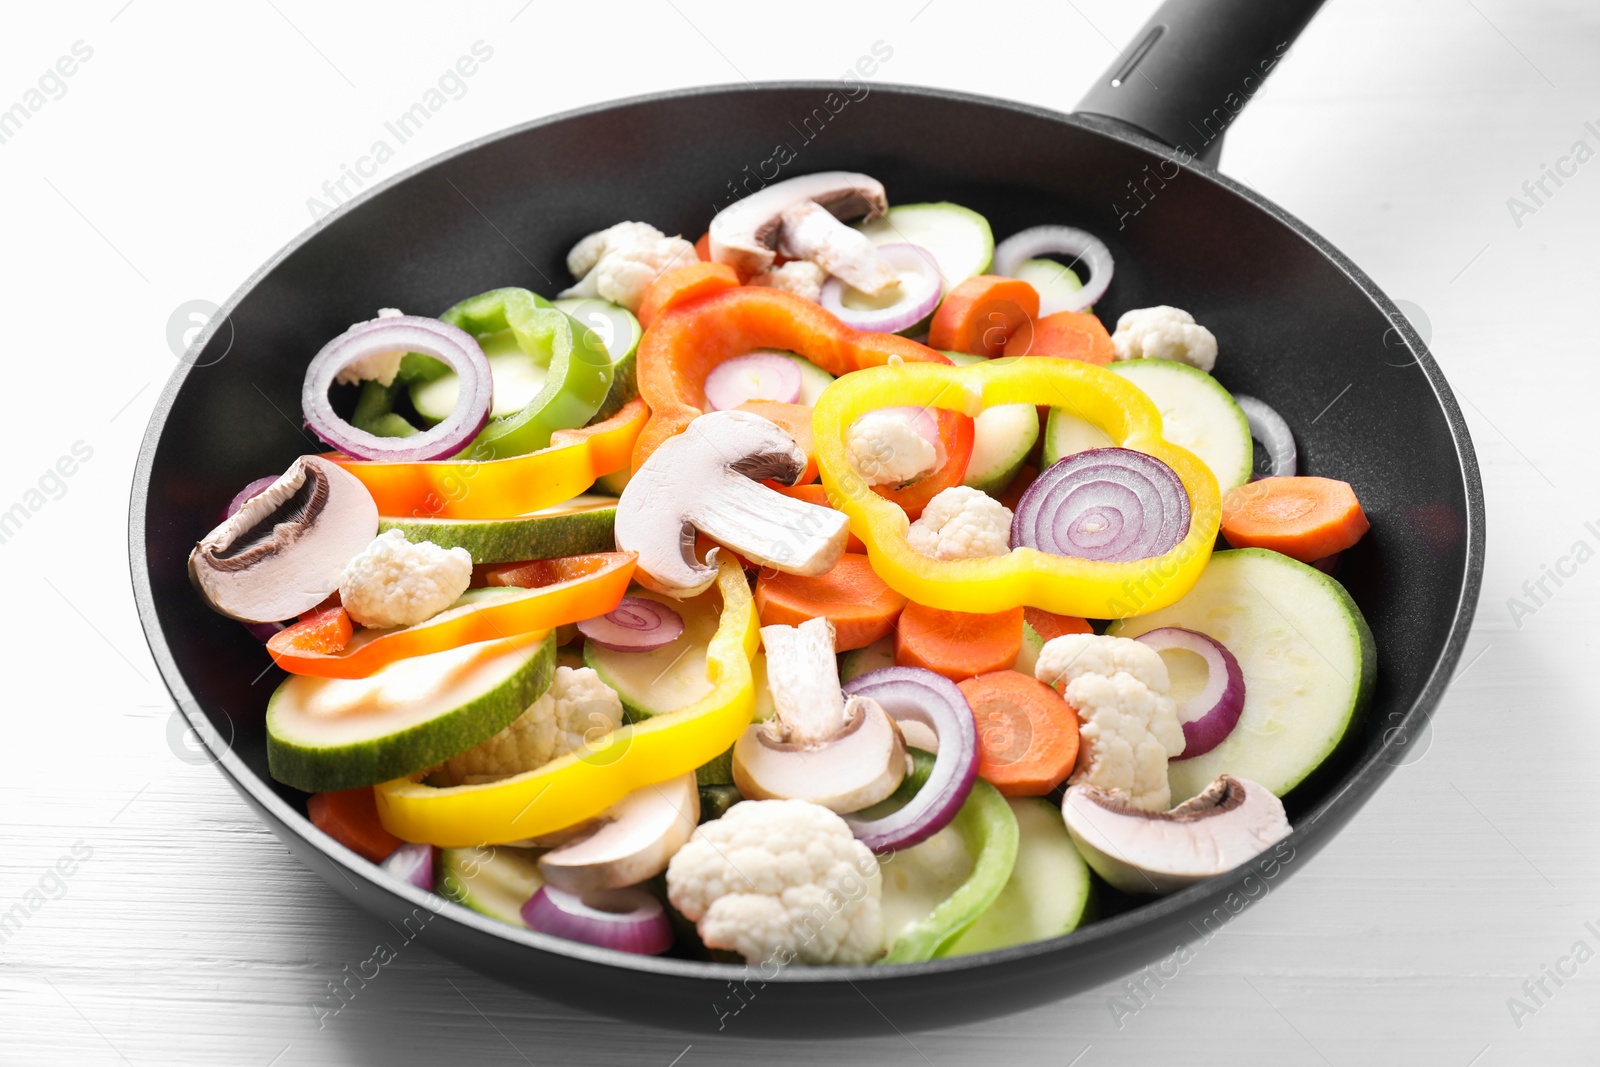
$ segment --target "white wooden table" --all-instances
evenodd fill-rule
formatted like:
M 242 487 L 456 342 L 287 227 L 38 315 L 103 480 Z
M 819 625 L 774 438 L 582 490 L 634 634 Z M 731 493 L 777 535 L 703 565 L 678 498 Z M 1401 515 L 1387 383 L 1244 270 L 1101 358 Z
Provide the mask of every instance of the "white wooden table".
M 691 0 L 608 7 L 499 0 L 448 16 L 419 3 L 364 7 L 277 0 L 230 5 L 107 0 L 12 9 L 0 41 L 0 108 L 39 87 L 43 101 L 0 146 L 7 312 L 3 510 L 22 501 L 31 517 L 0 545 L 6 602 L 0 793 L 0 914 L 20 902 L 29 916 L 0 943 L 0 1061 L 134 1064 L 539 1063 L 873 1062 L 887 1064 L 1574 1064 L 1595 1062 L 1600 1014 L 1600 856 L 1594 848 L 1600 730 L 1591 678 L 1600 610 L 1600 565 L 1583 564 L 1530 615 L 1514 619 L 1507 602 L 1581 542 L 1600 547 L 1593 463 L 1597 359 L 1594 237 L 1600 224 L 1600 163 L 1587 163 L 1518 220 L 1506 202 L 1581 139 L 1600 150 L 1600 9 L 1582 0 L 1332 0 L 1231 134 L 1223 167 L 1317 227 L 1415 312 L 1468 415 L 1488 488 L 1490 554 L 1476 629 L 1426 748 L 1313 864 L 1225 929 L 1137 1014 L 1116 1024 L 1107 988 L 1013 1017 L 945 1032 L 883 1035 L 845 1048 L 687 1037 L 590 1018 L 487 981 L 418 947 L 408 948 L 320 1031 L 310 1006 L 386 932 L 291 860 L 213 769 L 175 756 L 172 713 L 136 627 L 123 553 L 125 506 L 134 449 L 171 360 L 168 319 L 189 300 L 221 301 L 256 265 L 308 224 L 314 199 L 478 40 L 494 54 L 373 177 L 385 177 L 466 139 L 542 114 L 651 89 L 748 78 L 835 77 L 880 40 L 894 50 L 874 79 L 946 86 L 1067 108 L 1150 11 L 1151 2 L 1054 4 L 951 0 L 722 6 Z M 38 80 L 65 55 L 71 76 Z

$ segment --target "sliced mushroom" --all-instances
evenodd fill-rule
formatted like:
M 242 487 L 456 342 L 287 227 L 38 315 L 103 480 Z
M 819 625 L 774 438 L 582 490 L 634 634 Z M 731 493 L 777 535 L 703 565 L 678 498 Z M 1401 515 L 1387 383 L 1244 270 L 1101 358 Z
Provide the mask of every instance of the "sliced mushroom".
M 873 218 L 887 212 L 887 198 L 883 185 L 866 174 L 835 171 L 803 176 L 772 184 L 723 209 L 712 220 L 709 233 L 711 258 L 748 274 L 759 274 L 771 266 L 785 230 L 785 211 L 809 203 L 824 209 L 833 222 L 830 229 L 818 219 L 808 219 L 804 208 L 795 222 L 803 231 L 798 247 L 813 248 L 837 245 L 842 259 L 853 262 L 865 255 L 868 262 L 878 261 L 881 266 L 861 276 L 867 281 L 883 278 L 879 271 L 887 271 L 888 283 L 866 291 L 876 293 L 899 279 L 864 238 L 839 222 L 863 216 Z M 838 235 L 838 231 L 848 232 L 868 245 L 866 252 L 860 252 L 860 245 Z M 797 258 L 813 259 L 811 255 L 794 251 Z M 856 257 L 848 254 L 852 246 L 858 251 Z M 833 272 L 824 262 L 818 264 Z
M 542 854 L 537 863 L 547 882 L 574 893 L 636 885 L 664 871 L 673 855 L 688 841 L 699 820 L 700 806 L 695 774 L 691 773 L 661 783 L 645 786 L 617 802 L 600 817 L 593 832 Z
M 188 557 L 191 580 L 217 612 L 242 621 L 262 623 L 289 619 L 316 606 L 338 588 L 345 566 L 373 540 L 378 526 L 378 509 L 365 485 L 336 464 L 317 456 L 302 456 L 272 484 L 203 538 Z
M 896 722 L 872 698 L 856 695 L 845 699 L 840 689 L 834 652 L 835 628 L 826 618 L 814 618 L 798 626 L 763 626 L 768 685 L 773 697 L 775 719 L 748 727 L 735 744 L 731 761 L 735 783 L 747 799 L 803 799 L 842 814 L 861 810 L 888 797 L 898 787 L 906 771 L 905 741 Z
M 1116 888 L 1133 894 L 1158 894 L 1173 891 L 1230 870 L 1251 859 L 1292 832 L 1281 800 L 1264 787 L 1249 781 L 1222 774 L 1200 794 L 1167 812 L 1148 812 L 1129 807 L 1121 795 L 1088 785 L 1072 786 L 1065 795 L 1063 813 L 1067 829 L 1088 865 Z
M 789 206 L 781 215 L 779 250 L 789 258 L 809 261 L 853 287 L 871 295 L 877 295 L 899 284 L 899 274 L 866 235 L 843 224 L 824 207 L 811 200 Z
M 759 483 L 767 478 L 792 485 L 804 471 L 807 456 L 786 432 L 768 419 L 739 409 L 707 413 L 694 419 L 684 432 L 662 443 L 633 475 L 618 501 L 614 526 L 617 548 L 639 553 L 635 579 L 650 589 L 681 599 L 697 595 L 710 587 L 717 573 L 717 550 L 713 549 L 702 564 L 695 555 L 696 529 L 754 563 L 788 573 L 813 576 L 830 570 L 842 554 L 848 537 L 848 521 L 842 512 L 790 498 Z

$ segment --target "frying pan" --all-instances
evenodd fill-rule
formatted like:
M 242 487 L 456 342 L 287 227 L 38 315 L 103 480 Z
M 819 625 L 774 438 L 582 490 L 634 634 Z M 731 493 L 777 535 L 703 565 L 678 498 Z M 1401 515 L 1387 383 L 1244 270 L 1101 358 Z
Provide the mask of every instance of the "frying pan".
M 542 119 L 460 148 L 370 191 L 291 243 L 232 296 L 168 382 L 141 448 L 129 509 L 132 575 L 143 628 L 166 685 L 228 779 L 293 853 L 354 903 L 401 928 L 407 916 L 423 944 L 478 970 L 580 1008 L 696 1031 L 833 1036 L 947 1025 L 1028 1007 L 1113 980 L 1214 931 L 1305 864 L 1379 788 L 1440 699 L 1461 651 L 1479 589 L 1484 543 L 1483 493 L 1466 426 L 1437 365 L 1405 318 L 1362 272 L 1298 220 L 1213 169 L 1223 132 L 1319 5 L 1318 1 L 1173 0 L 1162 7 L 1071 116 L 971 95 L 899 86 L 788 83 L 675 91 Z M 297 410 L 304 367 L 325 341 L 384 305 L 434 314 L 466 295 L 510 284 L 549 293 L 565 284 L 564 253 L 581 236 L 622 219 L 646 219 L 670 233 L 699 234 L 719 206 L 770 179 L 832 169 L 862 170 L 882 180 L 896 203 L 951 199 L 985 214 L 1001 237 L 1038 223 L 1074 224 L 1100 235 L 1116 255 L 1116 279 L 1096 310 L 1109 323 L 1126 309 L 1164 303 L 1189 309 L 1222 340 L 1217 376 L 1228 389 L 1264 398 L 1295 428 L 1303 470 L 1353 482 L 1374 524 L 1340 572 L 1371 625 L 1380 654 L 1376 696 L 1365 724 L 1335 758 L 1285 800 L 1296 831 L 1276 855 L 1156 901 L 1099 894 L 1100 919 L 1067 936 L 976 956 L 896 966 L 785 968 L 775 974 L 689 959 L 628 956 L 514 929 L 405 886 L 312 829 L 300 794 L 268 778 L 261 713 L 276 677 L 256 681 L 265 657 L 253 637 L 209 611 L 186 579 L 185 556 L 239 486 L 322 447 L 303 433 Z M 773 163 L 780 142 L 794 158 Z

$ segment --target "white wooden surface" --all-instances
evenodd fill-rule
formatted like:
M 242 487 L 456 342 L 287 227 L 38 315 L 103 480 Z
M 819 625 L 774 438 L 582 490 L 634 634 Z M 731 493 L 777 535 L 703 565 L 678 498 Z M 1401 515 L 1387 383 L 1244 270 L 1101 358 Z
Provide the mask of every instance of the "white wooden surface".
M 121 556 L 133 451 L 158 388 L 172 368 L 168 316 L 189 299 L 219 300 L 310 220 L 305 203 L 480 38 L 495 55 L 381 173 L 386 175 L 464 140 L 536 115 L 655 88 L 753 78 L 837 76 L 880 39 L 894 49 L 876 79 L 948 86 L 1067 108 L 1149 12 L 1151 2 L 1054 4 L 943 0 L 760 6 L 665 0 L 621 7 L 498 0 L 449 15 L 417 3 L 364 7 L 277 0 L 227 5 L 107 0 L 10 8 L 0 43 L 0 107 L 9 106 L 80 39 L 94 54 L 0 151 L 7 320 L 3 511 L 79 442 L 93 452 L 0 550 L 7 601 L 0 751 L 0 913 L 38 891 L 46 902 L 0 945 L 0 1062 L 26 1064 L 643 1063 L 807 1062 L 824 1057 L 889 1064 L 1571 1064 L 1595 1062 L 1600 962 L 1588 961 L 1537 1005 L 1520 988 L 1583 942 L 1600 949 L 1600 864 L 1594 827 L 1600 735 L 1592 684 L 1600 568 L 1586 563 L 1518 627 L 1506 601 L 1600 525 L 1593 470 L 1596 367 L 1594 237 L 1600 221 L 1600 163 L 1588 163 L 1516 226 L 1505 200 L 1600 125 L 1600 9 L 1581 0 L 1332 0 L 1230 136 L 1224 167 L 1310 222 L 1418 312 L 1474 430 L 1488 495 L 1490 556 L 1476 630 L 1428 746 L 1319 858 L 1221 933 L 1137 1015 L 1115 1023 L 1108 988 L 1014 1017 L 952 1031 L 882 1036 L 844 1048 L 695 1039 L 588 1018 L 517 993 L 411 946 L 322 1030 L 309 1007 L 386 932 L 293 862 L 212 769 L 175 756 L 169 706 L 142 645 Z M 64 878 L 47 873 L 78 844 L 93 853 Z M 1512 996 L 1537 1010 L 1513 1019 Z

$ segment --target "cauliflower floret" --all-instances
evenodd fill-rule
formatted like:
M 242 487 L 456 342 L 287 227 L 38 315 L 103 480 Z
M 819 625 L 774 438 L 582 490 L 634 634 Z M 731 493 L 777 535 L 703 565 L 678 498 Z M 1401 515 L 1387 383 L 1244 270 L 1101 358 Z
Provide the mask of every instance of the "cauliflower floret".
M 563 755 L 589 747 L 622 724 L 623 708 L 617 693 L 601 681 L 593 669 L 557 667 L 551 686 L 505 729 L 475 747 L 446 761 L 433 775 L 443 785 L 478 784 L 529 771 Z
M 340 384 L 357 384 L 366 380 L 374 380 L 384 387 L 392 385 L 399 371 L 405 352 L 397 351 L 373 353 L 350 362 L 336 374 L 336 382 Z M 378 319 L 397 317 L 403 314 L 398 308 L 382 308 L 377 315 Z
M 1110 676 L 1120 672 L 1130 675 L 1158 694 L 1169 693 L 1169 676 L 1165 663 L 1156 650 L 1141 642 L 1126 638 L 1088 634 L 1070 634 L 1054 638 L 1043 645 L 1037 657 L 1034 671 L 1036 679 L 1054 687 L 1062 686 L 1086 674 Z
M 903 412 L 889 409 L 866 412 L 850 426 L 846 440 L 847 453 L 852 466 L 869 485 L 900 484 L 932 472 L 937 462 L 937 451 L 934 445 L 920 434 Z
M 1035 677 L 1051 686 L 1065 686 L 1064 698 L 1079 714 L 1081 746 L 1072 784 L 1091 784 L 1125 795 L 1131 807 L 1164 812 L 1172 805 L 1166 762 L 1183 754 L 1185 739 L 1174 700 L 1168 695 L 1169 678 L 1165 663 L 1153 648 L 1131 639 L 1075 633 L 1051 639 L 1041 648 L 1035 666 Z
M 818 302 L 827 273 L 821 266 L 806 260 L 795 260 L 775 267 L 751 278 L 747 285 L 771 287 L 786 291 L 813 302 Z
M 1112 340 L 1117 360 L 1157 358 L 1188 364 L 1208 373 L 1213 369 L 1217 354 L 1217 339 L 1208 329 L 1197 324 L 1190 312 L 1174 307 L 1161 305 L 1153 307 L 1131 310 L 1120 316 Z
M 640 222 L 623 222 L 584 237 L 568 254 L 568 268 L 579 281 L 558 295 L 593 298 L 598 297 L 637 311 L 645 289 L 660 274 L 673 267 L 698 262 L 698 257 L 693 244 L 679 236 L 669 237 L 653 226 Z
M 922 554 L 938 560 L 953 560 L 1004 555 L 1010 550 L 1009 535 L 1012 522 L 1012 512 L 998 501 L 977 489 L 965 486 L 953 486 L 940 492 L 927 504 L 919 518 L 910 525 L 907 535 L 909 545 Z
M 446 550 L 427 540 L 413 544 L 398 530 L 392 529 L 377 537 L 346 566 L 340 584 L 341 602 L 354 623 L 373 628 L 404 627 L 425 621 L 454 603 L 469 586 L 473 563 L 469 551 L 459 547 Z
M 862 964 L 876 959 L 885 949 L 879 866 L 871 852 L 854 837 L 842 817 L 818 805 L 800 800 L 740 801 L 721 818 L 697 827 L 690 841 L 673 856 L 667 871 L 668 897 L 674 907 L 697 925 L 702 941 L 709 947 L 740 952 L 748 962 Z

